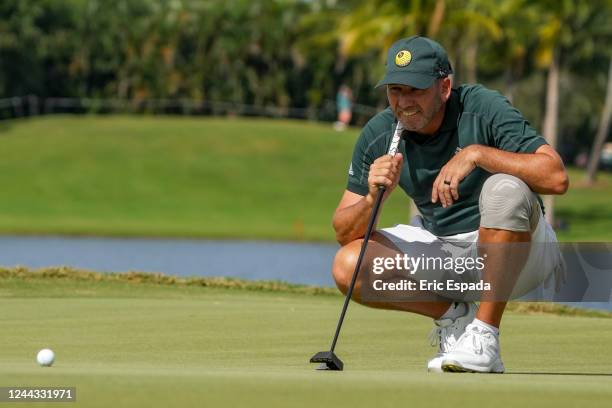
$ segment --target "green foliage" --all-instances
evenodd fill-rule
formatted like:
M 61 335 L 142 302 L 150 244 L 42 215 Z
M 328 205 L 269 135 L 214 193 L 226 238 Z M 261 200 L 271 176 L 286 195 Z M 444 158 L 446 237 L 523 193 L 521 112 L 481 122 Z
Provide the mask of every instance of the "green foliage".
M 218 100 L 286 107 L 300 104 L 300 98 L 290 99 L 291 80 L 304 75 L 304 69 L 295 63 L 294 43 L 298 34 L 295 23 L 307 6 L 301 2 L 256 1 L 204 2 L 169 0 L 137 0 L 83 1 L 59 0 L 38 2 L 34 1 L 6 0 L 1 7 L 0 34 L 3 39 L 0 43 L 0 95 L 22 95 L 31 93 L 43 96 L 98 96 L 136 99 L 184 97 L 203 100 Z
M 199 101 L 230 101 L 235 103 L 268 106 L 306 108 L 311 114 L 333 98 L 340 84 L 352 86 L 357 103 L 382 107 L 386 102 L 383 93 L 372 89 L 383 72 L 385 50 L 397 38 L 415 34 L 429 34 L 446 46 L 454 66 L 456 83 L 476 80 L 503 91 L 539 128 L 545 83 L 537 80 L 545 69 L 555 47 L 561 47 L 562 74 L 560 140 L 586 146 L 590 143 L 604 99 L 601 83 L 605 82 L 612 41 L 612 2 L 608 0 L 552 1 L 505 0 L 493 2 L 484 0 L 251 0 L 105 0 L 3 0 L 0 5 L 0 96 L 100 97 L 130 99 L 136 104 L 145 99 L 168 98 L 187 98 Z M 356 120 L 360 125 L 368 116 L 356 115 Z

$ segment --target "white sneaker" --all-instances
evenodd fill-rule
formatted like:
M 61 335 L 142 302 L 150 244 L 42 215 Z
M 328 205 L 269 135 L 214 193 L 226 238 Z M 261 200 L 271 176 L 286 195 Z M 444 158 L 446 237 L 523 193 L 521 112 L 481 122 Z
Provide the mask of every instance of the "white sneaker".
M 427 371 L 441 373 L 443 369 L 441 365 L 445 355 L 451 351 L 460 337 L 465 331 L 466 327 L 474 320 L 479 307 L 473 302 L 469 303 L 465 303 L 467 310 L 465 314 L 454 319 L 444 319 L 434 320 L 435 326 L 430 333 L 429 338 L 432 346 L 438 345 L 438 352 L 435 357 L 427 363 Z
M 446 372 L 467 372 L 490 373 L 503 373 L 505 370 L 504 365 L 501 359 L 499 340 L 495 334 L 485 328 L 475 324 L 469 324 L 461 337 L 460 337 L 453 350 L 445 355 L 442 362 L 442 369 Z

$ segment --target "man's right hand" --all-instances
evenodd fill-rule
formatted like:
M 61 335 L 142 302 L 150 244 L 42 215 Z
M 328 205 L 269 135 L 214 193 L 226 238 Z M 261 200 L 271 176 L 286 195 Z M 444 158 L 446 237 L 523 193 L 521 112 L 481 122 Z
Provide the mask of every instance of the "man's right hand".
M 403 156 L 399 153 L 394 156 L 386 155 L 379 158 L 371 164 L 368 179 L 368 192 L 365 196 L 346 190 L 345 191 L 333 217 L 333 225 L 336 232 L 336 239 L 342 246 L 346 245 L 352 241 L 364 236 L 372 209 L 379 191 L 379 185 L 386 186 L 385 199 L 398 184 L 403 163 Z
M 388 155 L 381 156 L 372 163 L 369 170 L 368 183 L 369 192 L 365 199 L 373 203 L 379 191 L 379 186 L 385 186 L 386 190 L 385 197 L 389 195 L 395 188 L 398 184 L 403 163 L 403 157 L 401 153 L 398 153 L 394 156 Z

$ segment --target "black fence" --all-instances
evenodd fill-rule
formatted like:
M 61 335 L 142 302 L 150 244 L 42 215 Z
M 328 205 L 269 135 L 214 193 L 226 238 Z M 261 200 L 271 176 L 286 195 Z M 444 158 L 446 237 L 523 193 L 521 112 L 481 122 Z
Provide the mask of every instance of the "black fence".
M 325 101 L 320 108 L 315 109 L 287 107 L 249 105 L 231 102 L 217 101 L 200 101 L 188 99 L 149 99 L 137 100 L 51 97 L 43 98 L 33 95 L 0 98 L 0 120 L 13 119 L 43 115 L 62 114 L 142 114 L 206 116 L 241 116 L 302 119 L 329 122 L 336 121 L 337 111 L 335 102 L 330 100 Z M 361 125 L 378 112 L 380 108 L 362 105 L 354 104 L 352 124 Z

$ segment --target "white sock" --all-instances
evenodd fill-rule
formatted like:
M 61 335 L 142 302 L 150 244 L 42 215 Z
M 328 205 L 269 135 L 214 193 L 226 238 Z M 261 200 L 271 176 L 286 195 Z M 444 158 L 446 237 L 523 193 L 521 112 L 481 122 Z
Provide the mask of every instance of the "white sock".
M 458 317 L 465 315 L 467 311 L 467 305 L 464 303 L 457 302 L 453 302 L 449 308 L 439 319 L 439 320 L 444 319 L 449 319 L 454 320 Z
M 499 335 L 499 328 L 498 328 L 480 320 L 476 318 L 475 318 L 472 324 L 474 324 L 491 332 L 497 336 Z

